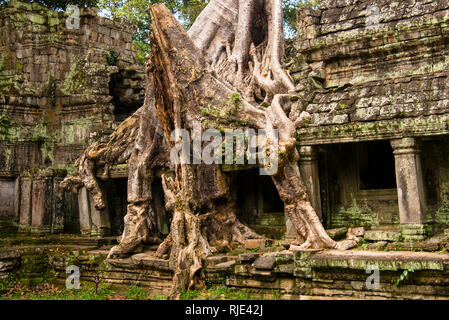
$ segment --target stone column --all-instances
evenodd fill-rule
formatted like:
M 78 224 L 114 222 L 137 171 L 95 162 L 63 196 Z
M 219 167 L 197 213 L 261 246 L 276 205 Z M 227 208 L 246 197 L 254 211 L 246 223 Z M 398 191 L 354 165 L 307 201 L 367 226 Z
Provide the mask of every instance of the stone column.
M 309 193 L 311 203 L 321 221 L 322 219 L 321 201 L 320 192 L 319 174 L 318 163 L 318 154 L 316 146 L 302 146 L 299 151 L 300 155 L 299 165 L 300 167 L 300 172 L 303 180 Z M 293 225 L 290 220 L 286 217 L 286 230 L 285 239 L 291 239 L 296 237 L 296 231 Z
M 32 206 L 32 185 L 33 183 L 31 177 L 24 176 L 20 178 L 22 179 L 21 186 L 20 198 L 19 215 L 19 232 L 26 232 L 30 231 L 31 226 Z
M 425 238 L 425 230 L 424 226 L 425 218 L 425 197 L 423 185 L 423 181 L 421 163 L 421 148 L 418 140 L 409 136 L 408 138 L 396 139 L 390 141 L 394 151 L 399 210 L 400 218 L 400 222 L 404 238 L 404 240 L 421 240 Z
M 55 175 L 53 182 L 53 196 L 52 198 L 53 202 L 52 207 L 53 211 L 52 216 L 52 234 L 60 233 L 64 233 L 64 212 L 65 208 L 64 206 L 65 202 L 64 195 L 64 190 L 60 189 L 60 184 L 64 179 L 62 175 Z
M 108 206 L 102 211 L 97 210 L 94 205 L 94 200 L 89 192 L 90 211 L 91 223 L 92 223 L 91 228 L 91 236 L 107 236 L 110 234 L 111 226 Z
M 110 234 L 111 225 L 109 215 L 108 206 L 104 211 L 100 211 L 95 208 L 93 199 L 89 191 L 84 187 L 79 190 L 78 196 L 79 212 L 80 226 L 80 230 L 81 234 L 87 235 L 98 236 L 106 236 Z
M 90 213 L 90 206 L 89 191 L 84 187 L 83 187 L 79 190 L 78 195 L 79 218 L 80 220 L 80 230 L 81 234 L 85 235 L 89 235 L 91 232 L 91 225 L 92 225 Z
M 53 212 L 52 207 L 52 200 L 51 198 L 53 194 L 52 189 L 52 177 L 43 176 L 33 179 L 32 192 L 32 209 L 31 228 L 31 232 L 36 233 L 51 233 L 52 216 Z

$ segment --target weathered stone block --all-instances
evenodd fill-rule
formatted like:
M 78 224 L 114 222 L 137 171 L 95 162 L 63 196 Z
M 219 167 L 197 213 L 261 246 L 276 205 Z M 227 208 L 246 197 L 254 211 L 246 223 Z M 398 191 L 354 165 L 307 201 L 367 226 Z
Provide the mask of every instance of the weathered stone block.
M 236 263 L 236 261 L 235 260 L 231 260 L 229 261 L 217 264 L 214 268 L 217 270 L 232 270 Z
M 267 253 L 263 255 L 259 257 L 258 257 L 252 265 L 257 269 L 268 270 L 273 270 L 276 265 L 276 253 Z
M 239 261 L 244 263 L 253 262 L 256 258 L 260 256 L 260 254 L 256 253 L 243 253 L 245 254 L 240 254 L 238 257 Z
M 265 248 L 265 239 L 249 239 L 245 241 L 245 248 L 248 249 L 260 249 Z
M 365 232 L 364 239 L 370 241 L 400 241 L 401 237 L 401 233 L 398 231 L 377 230 L 376 230 L 370 230 Z

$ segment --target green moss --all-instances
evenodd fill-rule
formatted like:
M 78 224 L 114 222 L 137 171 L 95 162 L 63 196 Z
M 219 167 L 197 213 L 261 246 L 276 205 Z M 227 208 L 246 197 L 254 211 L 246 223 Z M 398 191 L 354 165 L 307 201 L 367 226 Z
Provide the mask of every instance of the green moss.
M 66 74 L 64 82 L 61 88 L 61 92 L 66 95 L 80 94 L 84 95 L 88 95 L 92 93 L 91 83 L 91 79 L 87 72 L 86 66 L 81 59 L 74 57 L 71 63 L 69 72 Z
M 55 78 L 54 77 L 51 81 L 50 88 L 50 95 L 51 105 L 53 108 L 56 104 L 56 90 L 57 82 Z
M 118 61 L 118 54 L 112 49 L 111 49 L 106 57 L 107 62 L 109 66 L 116 66 Z
M 181 291 L 181 300 L 255 300 L 256 298 L 254 294 L 248 290 L 233 290 L 228 288 L 224 286 L 214 286 L 202 291 L 197 290 Z
M 125 295 L 125 298 L 129 300 L 146 300 L 148 297 L 148 292 L 142 288 L 135 285 L 132 285 L 127 291 Z
M 369 207 L 363 207 L 357 203 L 355 196 L 351 193 L 352 202 L 351 206 L 347 207 L 342 206 L 337 213 L 331 214 L 330 221 L 330 225 L 333 227 L 345 227 L 352 226 L 350 227 L 369 226 L 378 225 L 379 223 L 376 215 L 372 211 Z
M 447 226 L 449 226 L 449 187 L 448 183 L 442 183 L 441 186 L 441 197 L 442 197 L 439 208 L 435 211 L 434 216 L 434 222 L 440 225 Z

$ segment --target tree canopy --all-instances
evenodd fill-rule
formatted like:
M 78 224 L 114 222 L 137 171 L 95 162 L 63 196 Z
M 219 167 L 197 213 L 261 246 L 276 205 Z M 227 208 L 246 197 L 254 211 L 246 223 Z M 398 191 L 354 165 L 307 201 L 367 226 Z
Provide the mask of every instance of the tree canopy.
M 20 1 L 29 2 L 34 2 L 39 3 L 50 9 L 55 10 L 64 10 L 70 5 L 74 5 L 80 7 L 96 7 L 98 2 L 97 0 L 22 0 Z M 9 2 L 9 0 L 0 0 L 0 6 Z
M 148 40 L 148 35 L 150 31 L 151 18 L 148 9 L 148 4 L 164 3 L 171 12 L 180 20 L 182 25 L 187 29 L 192 25 L 200 13 L 206 6 L 210 0 L 98 0 L 98 6 L 103 14 L 111 18 L 118 18 L 123 17 L 137 25 L 137 30 L 134 39 L 134 44 L 137 45 L 139 58 L 143 59 L 149 49 Z M 318 5 L 321 0 L 284 0 L 283 3 L 285 26 L 285 34 L 290 38 L 296 36 L 296 17 L 298 8 L 307 6 L 314 7 Z
M 149 51 L 149 46 L 148 39 L 150 30 L 151 20 L 148 8 L 151 4 L 164 3 L 167 7 L 177 18 L 186 29 L 190 27 L 201 12 L 209 2 L 211 0 L 27 0 L 31 2 L 37 2 L 49 8 L 58 10 L 65 10 L 68 5 L 76 5 L 82 7 L 98 7 L 101 14 L 109 18 L 125 18 L 136 25 L 137 29 L 134 35 L 134 45 L 137 47 L 139 60 L 143 62 L 145 56 Z M 284 27 L 287 38 L 295 37 L 296 32 L 296 16 L 298 8 L 306 6 L 316 6 L 321 0 L 283 0 L 284 18 Z M 7 0 L 0 0 L 0 5 L 9 1 Z

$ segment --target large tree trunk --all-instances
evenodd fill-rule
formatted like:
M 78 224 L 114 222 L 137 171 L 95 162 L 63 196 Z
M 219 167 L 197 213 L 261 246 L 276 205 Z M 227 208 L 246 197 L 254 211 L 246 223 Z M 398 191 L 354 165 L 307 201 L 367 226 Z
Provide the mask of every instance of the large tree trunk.
M 150 10 L 153 22 L 153 31 L 151 41 L 154 66 L 153 73 L 156 111 L 158 115 L 172 115 L 171 119 L 165 118 L 162 122 L 167 136 L 174 129 L 188 129 L 192 135 L 193 120 L 200 120 L 205 128 L 218 127 L 218 118 L 201 113 L 203 107 L 211 108 L 226 109 L 227 103 L 233 91 L 207 71 L 207 65 L 202 54 L 179 24 L 163 5 L 154 5 Z M 223 239 L 232 239 L 239 228 L 234 215 L 230 224 L 224 224 L 216 218 L 224 214 L 225 221 L 229 221 L 229 212 L 233 212 L 228 204 L 223 207 L 223 200 L 227 198 L 229 193 L 226 182 L 218 166 L 193 165 L 184 164 L 177 167 L 175 180 L 164 178 L 164 190 L 174 214 L 170 236 L 161 247 L 159 254 L 165 253 L 169 249 L 175 275 L 172 297 L 179 297 L 179 289 L 188 289 L 200 282 L 199 272 L 203 258 L 212 252 L 208 241 L 212 233 Z M 310 203 L 309 197 L 300 175 L 298 164 L 299 157 L 296 148 L 296 127 L 283 111 L 282 104 L 291 96 L 276 94 L 267 109 L 243 100 L 237 114 L 233 115 L 232 123 L 224 127 L 235 128 L 235 123 L 245 123 L 245 128 L 264 129 L 269 137 L 275 137 L 275 130 L 279 131 L 279 157 L 279 169 L 273 176 L 273 180 L 286 207 L 286 213 L 293 222 L 304 243 L 301 249 L 346 248 L 352 246 L 357 242 L 356 237 L 337 244 L 328 236 Z
M 79 164 L 80 176 L 65 180 L 66 187 L 76 188 L 83 184 L 92 192 L 97 208 L 104 208 L 104 200 L 93 173 L 97 164 L 119 159 L 128 159 L 129 172 L 127 228 L 120 244 L 112 249 L 109 256 L 131 253 L 141 242 L 156 241 L 154 234 L 154 215 L 151 204 L 151 183 L 155 167 L 168 163 L 169 149 L 176 144 L 169 138 L 174 130 L 185 129 L 194 137 L 194 122 L 199 120 L 203 128 L 237 129 L 262 129 L 266 131 L 269 144 L 273 144 L 279 132 L 278 168 L 272 177 L 285 207 L 286 214 L 296 228 L 302 246 L 292 248 L 301 250 L 331 248 L 345 249 L 357 244 L 357 237 L 337 243 L 328 236 L 312 206 L 298 167 L 299 156 L 296 147 L 296 126 L 301 125 L 309 116 L 305 112 L 293 123 L 283 111 L 294 94 L 294 85 L 282 65 L 284 53 L 281 0 L 212 0 L 187 33 L 163 4 L 150 7 L 152 22 L 151 53 L 148 64 L 149 79 L 145 106 L 137 112 L 132 125 L 137 131 L 127 131 L 120 126 L 121 137 L 133 137 L 136 142 L 118 143 L 116 137 L 104 145 L 95 146 L 82 157 Z M 170 265 L 175 274 L 171 298 L 179 298 L 181 290 L 202 287 L 202 263 L 205 257 L 213 253 L 216 247 L 225 247 L 235 243 L 243 244 L 246 238 L 261 238 L 237 219 L 235 204 L 230 195 L 229 181 L 218 165 L 194 164 L 174 164 L 175 178 L 163 176 L 163 186 L 167 210 L 173 214 L 170 233 L 158 249 L 157 256 L 169 255 Z M 238 90 L 244 97 L 230 106 L 229 100 Z M 104 162 L 101 155 L 110 153 L 117 155 Z

